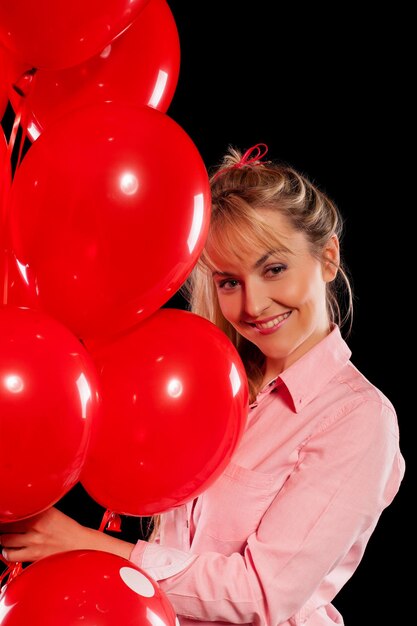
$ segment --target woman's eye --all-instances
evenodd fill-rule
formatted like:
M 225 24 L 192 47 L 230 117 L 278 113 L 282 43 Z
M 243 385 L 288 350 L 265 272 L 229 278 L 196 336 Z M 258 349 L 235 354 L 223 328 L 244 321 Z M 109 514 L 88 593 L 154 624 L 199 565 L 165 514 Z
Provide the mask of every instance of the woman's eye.
M 217 284 L 220 289 L 229 290 L 233 289 L 239 285 L 239 281 L 234 279 L 229 279 L 221 281 Z
M 285 265 L 279 264 L 280 265 L 275 265 L 266 269 L 266 274 L 273 275 L 271 276 L 276 276 L 280 274 L 284 271 L 285 271 L 286 267 Z

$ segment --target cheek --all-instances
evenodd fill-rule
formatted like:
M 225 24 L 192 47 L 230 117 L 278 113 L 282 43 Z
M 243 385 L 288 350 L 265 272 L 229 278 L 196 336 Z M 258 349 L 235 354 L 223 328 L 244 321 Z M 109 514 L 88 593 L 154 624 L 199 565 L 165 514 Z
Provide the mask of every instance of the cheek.
M 296 309 L 310 299 L 312 290 L 311 282 L 307 281 L 299 281 L 288 281 L 285 285 L 281 285 L 279 291 L 277 300 L 279 300 L 282 304 Z
M 240 316 L 240 310 L 239 299 L 234 295 L 223 296 L 219 295 L 218 298 L 220 308 L 225 319 L 230 320 L 234 320 Z
M 318 298 L 323 298 L 325 294 L 325 284 L 321 277 L 319 268 L 317 271 L 309 271 L 298 275 L 297 280 L 288 280 L 285 285 L 281 285 L 280 293 L 281 301 L 285 304 L 294 308 L 298 308 L 304 305 L 308 305 Z

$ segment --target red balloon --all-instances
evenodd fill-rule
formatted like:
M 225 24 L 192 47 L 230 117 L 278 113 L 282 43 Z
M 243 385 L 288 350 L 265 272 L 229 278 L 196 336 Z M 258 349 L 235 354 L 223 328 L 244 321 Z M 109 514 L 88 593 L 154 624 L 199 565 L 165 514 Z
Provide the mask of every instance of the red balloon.
M 10 248 L 9 225 L 9 197 L 11 181 L 11 162 L 8 145 L 3 131 L 0 127 L 0 306 L 7 304 L 37 308 L 37 296 L 34 285 L 25 280 L 25 268 L 19 266 Z
M 10 190 L 11 178 L 11 164 L 10 157 L 8 153 L 8 144 L 3 130 L 0 126 L 0 245 L 5 241 L 5 233 L 7 226 L 7 211 L 8 195 Z
M 113 103 L 105 103 L 76 110 L 48 128 L 31 146 L 18 169 L 12 184 L 10 208 L 12 245 L 19 263 L 26 268 L 28 280 L 34 280 L 43 309 L 69 327 L 75 335 L 85 340 L 97 337 L 106 337 L 132 326 L 152 313 L 173 296 L 195 265 L 206 239 L 210 215 L 210 192 L 207 172 L 199 152 L 190 138 L 180 126 L 165 114 L 149 107 L 137 107 Z
M 175 612 L 167 597 L 154 580 L 129 560 L 106 552 L 91 550 L 73 550 L 45 557 L 25 568 L 20 574 L 4 587 L 0 597 L 0 626 L 73 626 L 79 623 L 88 626 L 178 626 Z
M 23 108 L 24 99 L 18 98 L 18 94 L 27 96 L 28 89 L 27 87 L 32 81 L 33 75 L 37 72 L 34 68 L 21 60 L 8 49 L 0 44 L 0 87 L 7 95 L 9 99 L 19 104 L 19 110 L 16 106 L 15 111 L 20 113 Z
M 35 0 L 13 0 L 13 2 L 0 2 L 0 41 L 30 67 L 65 68 L 82 62 L 99 52 L 127 27 L 139 14 L 149 0 L 72 0 Z
M 0 521 L 7 522 L 30 517 L 50 507 L 72 488 L 78 480 L 85 458 L 93 420 L 99 416 L 100 404 L 98 375 L 90 355 L 78 340 L 62 324 L 34 310 L 15 307 L 2 307 L 0 311 L 0 469 L 1 480 L 0 501 Z
M 4 86 L 0 82 L 0 123 L 2 119 L 6 110 L 6 109 L 8 102 L 8 94 Z
M 10 89 L 10 99 L 14 110 L 24 109 L 24 126 L 33 141 L 54 120 L 77 107 L 107 101 L 114 101 L 150 106 L 164 112 L 168 109 L 174 94 L 178 80 L 180 60 L 180 50 L 178 33 L 172 13 L 165 0 L 151 0 L 128 29 L 111 43 L 99 54 L 79 65 L 62 70 L 38 70 L 34 83 L 24 99 L 14 89 Z
M 8 227 L 8 196 L 10 191 L 11 177 L 11 166 L 10 157 L 8 153 L 8 146 L 5 135 L 0 126 L 0 305 L 4 303 L 6 285 L 5 283 L 7 276 L 7 250 L 9 242 Z
M 11 163 L 8 151 L 8 144 L 2 127 L 0 125 L 0 238 L 3 231 L 4 233 L 5 226 L 6 206 L 10 189 L 11 179 Z
M 91 444 L 80 480 L 92 498 L 106 508 L 119 513 L 136 516 L 146 516 L 165 511 L 188 501 L 197 496 L 217 478 L 227 465 L 240 439 L 246 420 L 248 399 L 247 380 L 244 368 L 236 349 L 224 333 L 209 321 L 191 312 L 167 308 L 161 309 L 124 336 L 93 353 L 101 383 L 103 396 L 103 412 L 93 426 Z
M 28 281 L 26 273 L 26 268 L 18 263 L 12 251 L 6 248 L 3 258 L 3 265 L 0 260 L 0 271 L 2 271 L 3 284 L 3 304 L 28 308 L 39 309 L 39 300 L 34 283 Z M 0 287 L 2 284 L 0 279 Z
M 7 53 L 1 44 L 0 47 L 0 122 L 4 115 L 7 106 L 8 100 L 8 72 Z
M 0 65 L 0 123 L 5 113 L 8 102 L 8 93 L 7 88 L 2 79 L 1 75 L 2 69 Z

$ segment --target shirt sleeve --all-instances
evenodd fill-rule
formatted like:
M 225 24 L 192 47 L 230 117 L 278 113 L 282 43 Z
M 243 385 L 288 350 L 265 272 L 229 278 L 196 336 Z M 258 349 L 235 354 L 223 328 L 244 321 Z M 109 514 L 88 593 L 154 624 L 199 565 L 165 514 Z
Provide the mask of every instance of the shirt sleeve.
M 154 580 L 158 581 L 174 575 L 182 571 L 197 558 L 186 552 L 173 548 L 163 547 L 156 543 L 150 543 L 140 540 L 133 549 L 130 558 L 133 562 L 147 572 Z
M 296 467 L 266 511 L 256 531 L 249 537 L 243 554 L 234 553 L 229 556 L 212 552 L 195 555 L 167 547 L 140 542 L 132 553 L 132 559 L 158 581 L 178 614 L 196 620 L 219 621 L 260 626 L 275 626 L 288 620 L 301 609 L 311 612 L 331 601 L 358 565 L 366 545 L 383 509 L 392 501 L 399 487 L 404 471 L 403 460 L 399 451 L 397 419 L 391 405 L 374 399 L 363 400 L 329 418 L 301 447 Z M 219 518 L 219 524 L 228 522 Z

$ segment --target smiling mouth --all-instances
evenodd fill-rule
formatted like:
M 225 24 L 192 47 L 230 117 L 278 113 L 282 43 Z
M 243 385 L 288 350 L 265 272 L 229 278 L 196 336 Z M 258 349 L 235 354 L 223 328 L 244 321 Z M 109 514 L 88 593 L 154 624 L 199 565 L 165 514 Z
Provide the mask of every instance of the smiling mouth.
M 250 325 L 260 330 L 264 330 L 271 329 L 279 325 L 280 324 L 291 315 L 291 311 L 290 311 L 278 316 L 272 320 L 262 323 L 251 323 Z

